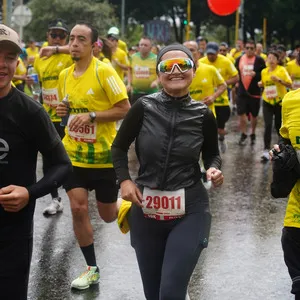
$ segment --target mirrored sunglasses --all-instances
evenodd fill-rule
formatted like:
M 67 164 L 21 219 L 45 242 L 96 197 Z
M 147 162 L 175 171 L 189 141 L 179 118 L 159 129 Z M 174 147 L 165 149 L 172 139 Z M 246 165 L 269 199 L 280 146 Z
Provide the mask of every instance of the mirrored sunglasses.
M 177 67 L 181 73 L 184 73 L 188 71 L 194 67 L 194 64 L 192 60 L 188 58 L 176 58 L 172 59 L 169 59 L 161 61 L 158 65 L 158 71 L 164 73 L 168 74 L 172 74 L 174 70 L 175 67 Z

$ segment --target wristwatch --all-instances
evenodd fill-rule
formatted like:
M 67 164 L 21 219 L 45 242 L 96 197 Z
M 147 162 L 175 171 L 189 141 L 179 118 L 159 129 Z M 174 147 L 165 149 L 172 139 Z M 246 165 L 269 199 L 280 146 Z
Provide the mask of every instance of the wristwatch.
M 93 123 L 96 118 L 96 113 L 94 112 L 90 112 L 89 115 L 91 123 Z

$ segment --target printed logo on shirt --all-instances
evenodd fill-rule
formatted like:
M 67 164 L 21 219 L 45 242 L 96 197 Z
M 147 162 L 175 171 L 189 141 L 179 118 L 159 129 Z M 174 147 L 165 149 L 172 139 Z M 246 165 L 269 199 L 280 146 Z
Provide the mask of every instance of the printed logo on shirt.
M 92 88 L 90 88 L 87 93 L 87 95 L 94 95 L 94 90 L 93 92 Z
M 207 83 L 207 79 L 205 77 L 202 81 L 202 83 Z
M 0 138 L 0 164 L 6 164 L 9 162 L 6 160 L 4 160 L 8 154 L 9 150 L 9 146 L 7 142 L 3 139 Z
M 117 82 L 116 81 L 115 77 L 113 76 L 111 76 L 107 78 L 108 83 L 114 94 L 117 95 L 121 93 L 122 93 L 122 91 Z
M 61 62 L 59 62 L 57 66 L 58 67 L 64 66 L 63 65 L 63 63 Z

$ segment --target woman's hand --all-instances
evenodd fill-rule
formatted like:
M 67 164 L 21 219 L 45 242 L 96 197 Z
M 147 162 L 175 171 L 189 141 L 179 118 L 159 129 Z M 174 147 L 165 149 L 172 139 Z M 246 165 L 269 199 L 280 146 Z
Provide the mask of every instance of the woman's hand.
M 207 179 L 207 180 L 211 180 L 212 183 L 214 187 L 217 187 L 223 184 L 224 178 L 224 177 L 221 170 L 219 170 L 213 167 L 211 167 L 206 171 Z
M 140 207 L 142 207 L 142 195 L 140 191 L 136 185 L 130 180 L 126 180 L 121 183 L 121 195 L 122 199 L 129 201 L 130 201 Z

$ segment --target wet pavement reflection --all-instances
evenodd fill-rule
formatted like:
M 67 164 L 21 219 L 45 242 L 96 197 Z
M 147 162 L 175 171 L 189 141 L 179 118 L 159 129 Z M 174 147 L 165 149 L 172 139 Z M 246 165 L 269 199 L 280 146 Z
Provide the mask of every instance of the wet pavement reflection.
M 271 168 L 269 162 L 261 164 L 260 157 L 263 147 L 261 118 L 257 135 L 257 142 L 255 146 L 238 146 L 237 120 L 235 116 L 229 123 L 227 139 L 228 148 L 223 157 L 223 171 L 225 179 L 223 187 L 210 191 L 211 210 L 213 218 L 209 246 L 202 253 L 190 283 L 189 292 L 191 300 L 291 300 L 290 290 L 291 282 L 283 260 L 280 239 L 286 203 L 286 199 L 271 199 L 269 185 L 271 178 Z M 72 220 L 68 199 L 64 191 L 60 189 L 65 208 L 63 213 L 47 218 L 42 215 L 43 210 L 50 200 L 49 195 L 38 200 L 35 215 L 35 237 L 28 299 L 41 300 L 92 300 L 96 299 L 111 300 L 144 300 L 142 285 L 134 252 L 130 245 L 129 235 L 122 235 L 115 223 L 105 224 L 98 215 L 94 195 L 90 194 L 90 213 L 95 236 L 95 246 L 97 259 L 101 274 L 100 284 L 83 291 L 70 291 L 70 283 L 85 269 L 85 263 L 73 233 Z M 131 152 L 131 166 L 134 173 L 138 169 L 134 156 Z M 39 163 L 38 171 L 40 176 L 41 168 Z

